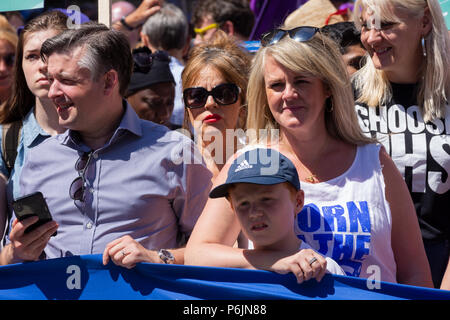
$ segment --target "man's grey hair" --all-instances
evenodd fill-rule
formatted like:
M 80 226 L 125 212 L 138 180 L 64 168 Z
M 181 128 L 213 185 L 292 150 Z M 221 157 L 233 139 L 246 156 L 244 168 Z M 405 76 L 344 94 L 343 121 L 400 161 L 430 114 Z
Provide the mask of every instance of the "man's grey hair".
M 69 53 L 78 48 L 83 48 L 84 52 L 78 64 L 81 68 L 86 68 L 90 70 L 92 79 L 97 80 L 105 73 L 113 69 L 118 72 L 119 86 L 119 92 L 124 97 L 131 77 L 133 62 L 130 46 L 126 37 L 122 32 L 110 29 L 102 24 L 92 22 L 83 24 L 78 29 L 69 29 L 52 38 L 46 40 L 42 45 L 41 52 L 41 56 L 44 61 L 53 53 Z
M 143 26 L 142 32 L 147 35 L 152 46 L 166 51 L 172 49 L 181 49 L 185 46 L 189 29 L 188 21 L 183 11 L 178 7 L 170 3 L 165 3 L 162 7 L 159 12 L 149 17 Z

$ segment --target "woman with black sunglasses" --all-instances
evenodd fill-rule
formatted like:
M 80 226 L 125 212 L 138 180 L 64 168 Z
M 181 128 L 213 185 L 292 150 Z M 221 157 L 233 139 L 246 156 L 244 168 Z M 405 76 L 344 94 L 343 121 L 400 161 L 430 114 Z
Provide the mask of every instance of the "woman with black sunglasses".
M 244 127 L 246 112 L 246 94 L 250 61 L 250 56 L 223 32 L 219 30 L 212 41 L 203 43 L 195 47 L 192 51 L 182 74 L 183 98 L 185 106 L 184 129 L 188 130 L 193 129 L 192 135 L 205 160 L 207 167 L 213 174 L 213 180 L 229 157 L 234 154 L 242 143 L 237 137 Z
M 322 254 L 335 260 L 349 276 L 421 286 L 432 286 L 430 273 L 412 203 L 407 188 L 396 167 L 383 148 L 373 140 L 364 136 L 357 121 L 350 82 L 338 48 L 334 41 L 320 34 L 316 27 L 299 27 L 291 30 L 277 29 L 263 37 L 260 48 L 253 61 L 248 88 L 248 111 L 247 130 L 259 131 L 260 139 L 253 143 L 260 143 L 274 131 L 279 132 L 279 141 L 272 139 L 266 144 L 288 157 L 296 166 L 305 196 L 305 207 L 296 215 L 295 231 L 298 237 Z M 305 271 L 295 275 L 299 279 L 317 277 L 317 270 L 309 269 L 295 252 L 238 249 L 231 247 L 240 230 L 238 221 L 227 202 L 222 199 L 209 199 L 193 231 L 185 252 L 185 263 L 193 264 L 265 269 L 284 274 L 298 270 L 299 265 Z M 215 182 L 219 184 L 225 181 L 230 161 L 223 168 Z M 270 220 L 265 224 L 270 228 Z

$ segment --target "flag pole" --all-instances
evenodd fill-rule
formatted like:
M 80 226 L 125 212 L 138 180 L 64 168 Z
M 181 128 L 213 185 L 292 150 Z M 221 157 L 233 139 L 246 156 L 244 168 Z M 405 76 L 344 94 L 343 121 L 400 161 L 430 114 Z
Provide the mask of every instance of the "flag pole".
M 105 24 L 108 28 L 111 27 L 111 0 L 98 0 L 98 22 L 101 23 Z

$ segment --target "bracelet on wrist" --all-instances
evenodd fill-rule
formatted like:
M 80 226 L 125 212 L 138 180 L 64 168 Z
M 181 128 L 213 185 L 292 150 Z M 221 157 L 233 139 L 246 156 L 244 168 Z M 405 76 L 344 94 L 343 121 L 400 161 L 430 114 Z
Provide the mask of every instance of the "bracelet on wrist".
M 120 20 L 120 22 L 127 30 L 131 31 L 135 29 L 136 28 L 134 28 L 127 23 L 126 24 L 125 18 L 127 17 L 123 16 Z

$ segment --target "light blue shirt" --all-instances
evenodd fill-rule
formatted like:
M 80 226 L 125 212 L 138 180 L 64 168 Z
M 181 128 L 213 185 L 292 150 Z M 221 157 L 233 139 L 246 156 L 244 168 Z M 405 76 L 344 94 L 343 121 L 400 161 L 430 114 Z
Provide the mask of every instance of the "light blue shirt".
M 51 238 L 45 249 L 47 258 L 54 258 L 75 255 L 102 253 L 109 242 L 125 235 L 129 235 L 148 249 L 180 247 L 190 234 L 206 202 L 211 185 L 211 173 L 204 165 L 202 159 L 191 156 L 196 150 L 192 141 L 178 132 L 169 130 L 165 127 L 139 118 L 130 106 L 126 105 L 124 114 L 119 126 L 108 143 L 94 152 L 86 172 L 85 202 L 71 200 L 69 193 L 69 187 L 78 174 L 74 166 L 81 154 L 91 150 L 81 142 L 77 133 L 69 130 L 62 134 L 49 138 L 38 146 L 29 150 L 20 178 L 21 195 L 41 191 L 46 199 L 53 218 L 59 225 L 58 234 Z
M 34 106 L 24 119 L 20 134 L 20 138 L 17 150 L 17 156 L 7 184 L 7 195 L 8 203 L 10 203 L 13 198 L 17 198 L 20 194 L 19 185 L 19 178 L 24 162 L 26 155 L 31 148 L 33 148 L 51 136 L 42 129 L 35 118 L 34 111 Z M 7 178 L 9 175 L 7 168 L 2 157 L 0 160 L 0 172 L 4 174 Z M 0 134 L 0 149 L 2 145 L 2 135 Z M 0 131 L 1 133 L 1 125 L 0 127 Z

